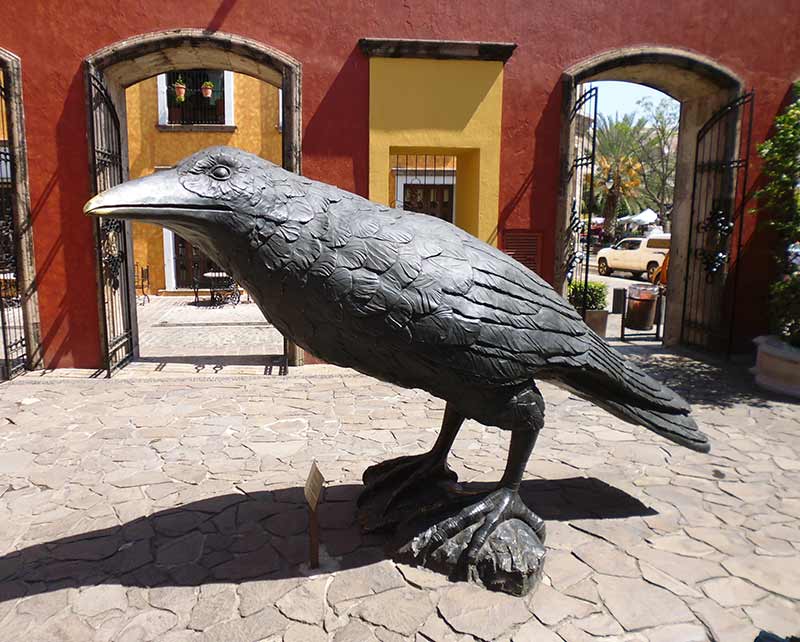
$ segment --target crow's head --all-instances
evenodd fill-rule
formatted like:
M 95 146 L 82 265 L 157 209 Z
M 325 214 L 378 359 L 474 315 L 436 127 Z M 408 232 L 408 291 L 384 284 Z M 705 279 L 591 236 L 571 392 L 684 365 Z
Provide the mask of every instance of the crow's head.
M 156 223 L 182 232 L 189 230 L 199 232 L 233 224 L 238 219 L 254 214 L 267 215 L 274 205 L 275 194 L 274 183 L 281 180 L 275 173 L 283 171 L 270 162 L 236 148 L 218 146 L 204 149 L 183 160 L 174 168 L 123 183 L 99 194 L 86 203 L 83 211 L 87 214 Z

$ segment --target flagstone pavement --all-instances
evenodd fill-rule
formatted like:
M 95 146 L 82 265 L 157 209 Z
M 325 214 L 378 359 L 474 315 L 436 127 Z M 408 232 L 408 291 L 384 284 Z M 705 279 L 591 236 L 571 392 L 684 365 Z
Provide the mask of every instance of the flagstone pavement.
M 400 389 L 347 370 L 322 365 L 293 369 L 288 376 L 163 376 L 124 371 L 112 379 L 89 378 L 80 372 L 30 373 L 0 387 L 0 641 L 236 642 L 401 640 L 578 642 L 604 640 L 664 642 L 752 641 L 761 628 L 783 635 L 800 633 L 800 405 L 755 390 L 744 367 L 701 362 L 673 354 L 633 351 L 633 356 L 688 396 L 714 447 L 708 456 L 685 450 L 551 386 L 541 386 L 548 403 L 547 425 L 536 447 L 522 491 L 527 502 L 549 522 L 545 579 L 535 593 L 522 599 L 491 592 L 388 560 L 382 550 L 386 535 L 362 535 L 355 520 L 355 502 L 363 468 L 387 457 L 419 452 L 434 443 L 444 404 L 420 391 Z M 450 462 L 464 482 L 496 482 L 503 469 L 508 435 L 468 421 L 457 440 Z M 328 480 L 320 508 L 322 569 L 307 569 L 307 519 L 302 488 L 312 459 Z

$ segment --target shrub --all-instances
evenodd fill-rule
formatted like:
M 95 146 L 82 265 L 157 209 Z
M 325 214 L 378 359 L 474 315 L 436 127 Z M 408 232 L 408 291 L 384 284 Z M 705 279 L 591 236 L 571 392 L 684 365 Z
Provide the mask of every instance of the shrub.
M 758 146 L 758 151 L 763 161 L 763 171 L 768 183 L 756 194 L 761 203 L 770 213 L 768 224 L 778 235 L 777 251 L 774 257 L 778 268 L 778 280 L 770 287 L 770 318 L 772 330 L 791 345 L 800 346 L 800 86 L 796 85 L 794 89 L 795 99 L 775 121 L 775 133 L 771 138 Z
M 587 310 L 605 310 L 607 299 L 607 286 L 599 282 L 589 281 L 586 291 L 586 306 Z M 579 310 L 583 308 L 584 282 L 573 281 L 569 284 L 568 291 L 568 300 L 575 308 Z
M 800 347 L 800 271 L 790 275 L 785 276 L 783 280 L 776 282 L 770 289 L 770 311 L 773 330 L 785 341 L 793 346 Z

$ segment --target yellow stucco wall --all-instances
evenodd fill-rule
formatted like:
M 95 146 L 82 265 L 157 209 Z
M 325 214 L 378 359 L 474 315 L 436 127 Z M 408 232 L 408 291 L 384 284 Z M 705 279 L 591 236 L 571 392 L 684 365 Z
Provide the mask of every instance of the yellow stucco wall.
M 502 62 L 374 58 L 370 62 L 370 188 L 370 199 L 389 204 L 390 155 L 395 154 L 414 154 L 421 153 L 455 155 L 457 159 L 456 198 L 456 224 L 485 241 L 496 244 L 499 201 L 499 181 L 503 68 Z
M 254 78 L 234 73 L 234 123 L 237 129 L 232 132 L 208 131 L 162 131 L 158 129 L 158 112 L 157 79 L 153 77 L 126 89 L 127 128 L 130 178 L 151 174 L 156 166 L 172 166 L 195 151 L 211 145 L 231 145 L 259 155 L 276 163 L 281 164 L 282 134 L 277 128 L 279 120 L 279 101 L 277 88 Z M 140 265 L 148 265 L 150 270 L 150 292 L 154 293 L 165 288 L 164 258 L 162 228 L 142 223 L 133 223 L 134 262 Z

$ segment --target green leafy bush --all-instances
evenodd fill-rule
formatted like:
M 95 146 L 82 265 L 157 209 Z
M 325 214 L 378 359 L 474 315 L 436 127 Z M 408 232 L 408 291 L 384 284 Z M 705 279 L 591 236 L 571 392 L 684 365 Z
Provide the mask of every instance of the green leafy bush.
M 599 282 L 589 281 L 586 293 L 586 308 L 589 310 L 605 310 L 607 301 L 607 286 Z M 568 291 L 568 300 L 576 309 L 580 310 L 583 306 L 584 282 L 573 281 L 569 284 Z
M 758 146 L 758 151 L 763 161 L 763 171 L 768 180 L 765 186 L 756 194 L 761 203 L 771 214 L 767 224 L 777 233 L 778 241 L 775 257 L 779 273 L 778 279 L 770 289 L 770 318 L 773 331 L 791 345 L 800 347 L 800 85 L 794 87 L 795 99 L 775 121 L 775 133 L 771 138 Z
M 800 271 L 772 285 L 770 289 L 771 305 L 771 317 L 774 331 L 792 346 L 800 347 Z

